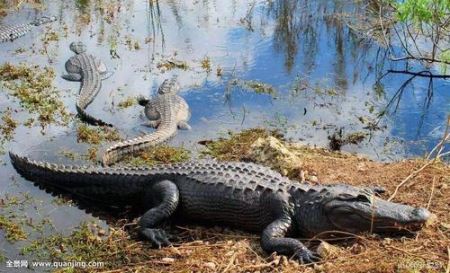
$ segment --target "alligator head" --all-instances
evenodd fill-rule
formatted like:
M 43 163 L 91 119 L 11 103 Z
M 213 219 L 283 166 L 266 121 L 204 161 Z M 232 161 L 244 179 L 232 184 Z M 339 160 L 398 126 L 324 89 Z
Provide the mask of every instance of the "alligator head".
M 76 54 L 78 54 L 82 53 L 86 51 L 86 45 L 82 42 L 72 42 L 69 47 L 71 51 L 72 51 Z
M 381 234 L 410 234 L 421 229 L 432 214 L 426 208 L 417 208 L 410 206 L 384 200 L 376 196 L 374 191 L 362 188 L 358 188 L 350 186 L 339 185 L 334 187 L 325 187 L 316 194 L 313 202 L 309 201 L 309 205 L 305 205 L 297 210 L 297 214 L 304 215 L 297 221 L 308 234 L 332 231 L 342 231 L 352 233 L 356 233 L 365 232 Z M 312 219 L 305 223 L 300 223 L 306 219 Z
M 43 16 L 41 17 L 36 19 L 30 24 L 37 26 L 38 26 L 52 22 L 56 21 L 58 19 L 54 16 L 49 16 L 51 17 Z
M 180 89 L 180 87 L 177 78 L 178 78 L 175 74 L 171 79 L 167 79 L 163 81 L 163 82 L 158 89 L 158 94 L 164 94 L 173 93 L 177 93 Z

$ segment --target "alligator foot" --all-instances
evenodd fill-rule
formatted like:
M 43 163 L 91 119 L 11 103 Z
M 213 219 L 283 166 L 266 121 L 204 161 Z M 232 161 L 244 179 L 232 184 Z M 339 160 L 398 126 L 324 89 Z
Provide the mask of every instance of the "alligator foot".
M 171 245 L 170 241 L 168 240 L 168 236 L 164 230 L 162 229 L 158 229 L 146 228 L 141 231 L 141 234 L 145 237 L 151 242 L 154 247 L 160 248 L 163 246 L 167 246 Z
M 178 128 L 184 130 L 191 130 L 191 126 L 185 121 L 179 121 L 177 125 Z
M 65 74 L 61 76 L 64 79 L 68 81 L 77 81 L 77 82 L 82 80 L 82 78 L 80 74 L 74 73 L 67 73 L 69 74 Z
M 157 128 L 160 124 L 161 123 L 160 120 L 148 120 L 150 121 L 145 121 L 147 122 L 140 124 L 143 126 L 144 126 L 152 128 Z
M 300 264 L 309 264 L 317 262 L 320 260 L 320 257 L 315 253 L 306 248 L 302 248 L 298 250 L 297 250 L 293 256 L 293 258 L 296 258 Z

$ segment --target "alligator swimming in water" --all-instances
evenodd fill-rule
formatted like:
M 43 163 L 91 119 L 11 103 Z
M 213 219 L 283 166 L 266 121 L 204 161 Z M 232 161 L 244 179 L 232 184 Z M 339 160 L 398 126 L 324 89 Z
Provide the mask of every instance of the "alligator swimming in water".
M 70 45 L 70 50 L 74 52 L 76 55 L 72 57 L 65 63 L 65 67 L 68 73 L 61 77 L 69 81 L 77 81 L 81 82 L 78 98 L 76 104 L 76 108 L 79 115 L 80 119 L 92 125 L 108 126 L 112 127 L 112 125 L 94 117 L 88 114 L 85 110 L 89 104 L 91 104 L 101 88 L 101 82 L 109 77 L 113 74 L 107 71 L 105 64 L 91 55 L 86 53 L 86 46 L 81 42 L 72 42 Z
M 261 246 L 268 253 L 274 252 L 296 258 L 301 263 L 311 263 L 318 260 L 317 255 L 293 237 L 304 236 L 309 237 L 329 231 L 391 233 L 419 230 L 431 215 L 428 210 L 385 201 L 375 195 L 375 190 L 344 185 L 311 185 L 292 181 L 269 168 L 251 163 L 202 161 L 191 162 L 142 168 L 108 168 L 92 166 L 66 166 L 33 161 L 10 152 L 10 158 L 16 170 L 26 178 L 44 186 L 52 186 L 79 196 L 99 201 L 136 206 L 148 210 L 139 220 L 139 230 L 156 248 L 170 244 L 164 231 L 160 228 L 160 224 L 176 214 L 178 218 L 184 218 L 214 224 L 222 224 L 254 232 L 261 232 Z
M 191 129 L 187 122 L 190 117 L 189 106 L 183 98 L 177 95 L 180 88 L 175 76 L 171 79 L 166 79 L 161 85 L 158 90 L 158 94 L 154 97 L 149 99 L 142 97 L 138 98 L 139 105 L 145 106 L 145 115 L 149 120 L 146 125 L 157 129 L 156 131 L 150 134 L 123 141 L 115 144 L 107 149 L 102 158 L 102 162 L 104 166 L 111 165 L 124 157 L 125 155 L 135 153 L 149 147 L 157 145 L 166 141 L 173 136 L 177 132 L 177 128 L 184 129 Z
M 52 22 L 56 21 L 56 17 L 50 17 L 42 16 L 44 17 L 40 17 L 33 21 L 29 23 L 12 26 L 6 25 L 0 25 L 0 43 L 11 41 L 23 36 L 29 32 L 35 27 Z

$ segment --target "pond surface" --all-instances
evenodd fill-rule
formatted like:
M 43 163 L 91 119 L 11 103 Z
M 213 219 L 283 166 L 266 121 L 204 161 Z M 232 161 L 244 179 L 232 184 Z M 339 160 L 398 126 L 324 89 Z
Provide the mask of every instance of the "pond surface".
M 282 131 L 287 137 L 312 145 L 327 146 L 331 135 L 339 131 L 345 136 L 357 133 L 366 136 L 362 142 L 343 146 L 342 150 L 364 154 L 373 159 L 387 161 L 422 155 L 433 148 L 443 135 L 450 108 L 450 80 L 434 79 L 432 96 L 428 94 L 429 79 L 417 77 L 404 90 L 397 106 L 386 108 L 404 82 L 410 78 L 406 75 L 388 74 L 377 85 L 377 80 L 389 67 L 405 65 L 390 63 L 383 55 L 384 49 L 374 41 L 361 37 L 347 26 L 345 19 L 354 14 L 363 15 L 365 5 L 352 4 L 348 1 L 207 1 L 91 1 L 44 1 L 40 7 L 24 6 L 0 19 L 1 24 L 15 24 L 28 22 L 40 15 L 52 15 L 58 17 L 58 22 L 37 28 L 16 41 L 0 44 L 0 61 L 15 64 L 23 63 L 54 67 L 56 74 L 55 84 L 70 113 L 75 113 L 75 99 L 80 84 L 63 80 L 60 76 L 65 73 L 64 62 L 74 54 L 68 49 L 71 41 L 83 41 L 87 46 L 88 52 L 100 58 L 114 74 L 104 82 L 98 97 L 88 108 L 89 113 L 113 124 L 128 138 L 148 129 L 142 127 L 142 107 L 134 106 L 123 109 L 117 106 L 122 100 L 139 95 L 150 96 L 164 79 L 177 75 L 182 89 L 181 93 L 191 108 L 191 131 L 180 131 L 169 145 L 182 146 L 194 151 L 200 150 L 197 141 L 224 136 L 228 130 L 236 131 L 259 126 Z M 66 231 L 80 222 L 92 217 L 74 207 L 52 204 L 53 197 L 18 176 L 11 166 L 6 153 L 0 159 L 5 164 L 1 167 L 0 196 L 29 194 L 39 202 L 37 215 L 35 207 L 26 207 L 25 213 L 34 218 L 51 218 L 55 230 Z M 32 127 L 18 126 L 13 141 L 3 144 L 6 151 L 10 149 L 42 159 L 69 161 L 58 154 L 61 150 L 84 151 L 87 145 L 76 143 L 76 124 L 65 126 L 50 125 L 43 130 L 38 126 Z M 13 245 L 1 240 L 0 251 L 7 257 L 12 259 L 18 256 L 21 243 Z M 0 110 L 19 107 L 17 102 L 0 91 Z M 26 120 L 27 113 L 14 113 L 14 118 L 20 121 Z M 257 91 L 274 91 L 268 94 Z M 412 65 L 420 70 L 420 65 Z

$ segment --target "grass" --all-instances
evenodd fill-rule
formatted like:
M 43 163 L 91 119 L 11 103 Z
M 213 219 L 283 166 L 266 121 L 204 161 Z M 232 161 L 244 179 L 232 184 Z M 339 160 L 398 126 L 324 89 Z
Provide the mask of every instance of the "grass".
M 33 114 L 37 114 L 37 119 L 42 127 L 52 123 L 67 125 L 70 117 L 60 97 L 61 95 L 53 85 L 55 74 L 54 70 L 49 67 L 42 68 L 38 66 L 33 66 L 24 64 L 14 65 L 7 63 L 0 66 L 0 85 L 6 88 L 9 94 L 15 97 L 19 100 L 21 106 Z
M 0 132 L 2 136 L 2 138 L 8 141 L 12 140 L 14 133 L 14 132 L 18 125 L 17 121 L 14 120 L 11 115 L 11 110 L 9 109 L 2 115 L 1 120 L 2 120 L 2 124 L 0 124 Z
M 19 240 L 23 240 L 27 239 L 27 235 L 26 234 L 20 225 L 16 223 L 11 219 L 4 216 L 5 215 L 0 215 L 0 228 L 4 231 L 6 239 L 10 242 L 14 242 Z
M 210 73 L 212 71 L 211 60 L 208 56 L 207 56 L 203 58 L 200 63 L 201 63 L 201 67 L 208 73 Z
M 127 98 L 119 102 L 117 106 L 121 109 L 123 109 L 133 106 L 137 104 L 137 102 L 136 98 L 132 97 L 127 97 Z
M 211 156 L 219 160 L 228 161 L 248 161 L 250 157 L 252 151 L 251 144 L 255 142 L 258 138 L 265 137 L 272 135 L 280 137 L 282 136 L 276 131 L 268 131 L 259 127 L 254 129 L 250 129 L 237 133 L 227 132 L 228 138 L 221 138 L 215 141 L 201 141 L 200 143 L 205 145 L 206 149 L 202 151 L 202 154 Z
M 258 94 L 267 94 L 272 96 L 276 96 L 277 92 L 276 88 L 269 84 L 263 82 L 252 80 L 250 80 L 232 79 L 229 84 L 233 86 L 237 86 L 243 89 L 252 91 Z
M 184 61 L 172 60 L 165 60 L 167 61 L 163 61 L 157 64 L 157 68 L 160 69 L 169 70 L 178 69 L 185 70 L 189 69 L 189 65 L 185 62 Z
M 164 164 L 173 163 L 177 163 L 185 161 L 189 159 L 190 155 L 189 151 L 188 151 L 183 148 L 178 148 L 162 145 L 164 146 L 158 146 L 150 148 L 141 152 L 134 156 L 127 156 L 122 162 L 130 165 L 137 166 L 146 166 L 158 164 L 162 163 Z
M 122 140 L 117 130 L 112 128 L 106 127 L 97 127 L 89 126 L 85 124 L 80 124 L 77 128 L 77 141 L 79 142 L 93 144 L 99 144 L 105 141 L 117 141 Z

